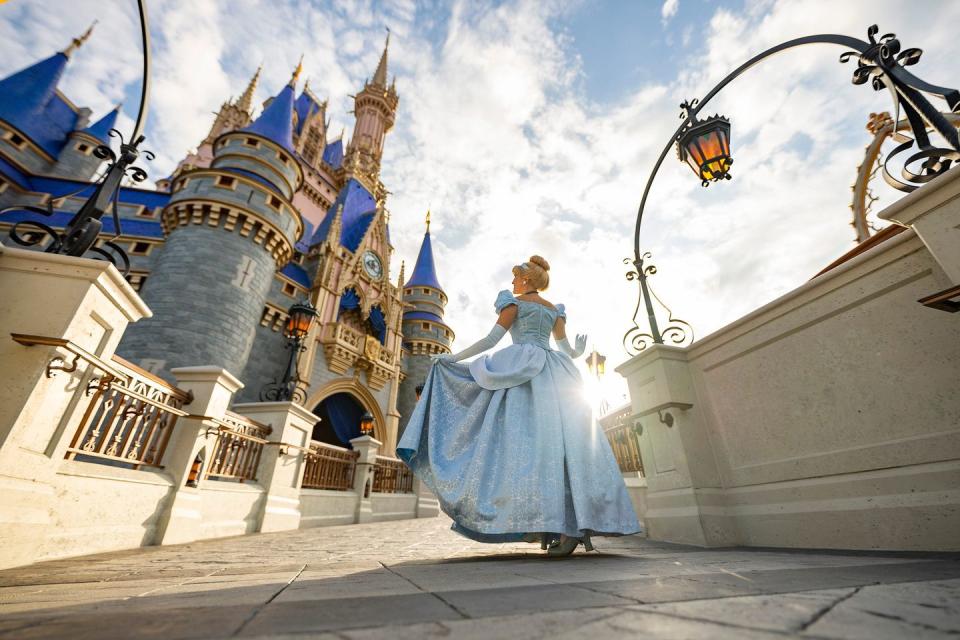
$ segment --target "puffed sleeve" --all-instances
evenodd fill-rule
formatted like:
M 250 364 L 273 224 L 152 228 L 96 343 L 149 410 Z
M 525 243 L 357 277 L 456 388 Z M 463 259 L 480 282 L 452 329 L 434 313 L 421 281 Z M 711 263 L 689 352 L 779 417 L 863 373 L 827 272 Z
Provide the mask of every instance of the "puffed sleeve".
M 495 302 L 495 310 L 498 315 L 501 312 L 503 308 L 512 304 L 518 304 L 515 298 L 509 290 L 501 290 L 498 295 Z
M 562 304 L 557 304 L 555 305 L 558 313 L 558 317 L 563 318 L 565 321 L 566 319 L 565 305 L 561 303 Z

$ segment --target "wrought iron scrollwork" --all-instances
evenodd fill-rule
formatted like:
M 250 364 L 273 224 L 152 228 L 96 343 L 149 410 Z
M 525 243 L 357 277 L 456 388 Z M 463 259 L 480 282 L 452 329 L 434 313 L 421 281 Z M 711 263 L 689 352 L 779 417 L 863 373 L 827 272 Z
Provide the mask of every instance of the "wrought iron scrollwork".
M 894 137 L 900 144 L 891 151 L 882 163 L 884 180 L 893 187 L 901 191 L 910 192 L 947 171 L 953 162 L 960 161 L 960 134 L 944 115 L 929 102 L 923 93 L 934 95 L 945 100 L 952 112 L 960 111 L 960 94 L 957 90 L 933 85 L 916 77 L 904 68 L 916 64 L 921 58 L 922 50 L 918 48 L 901 49 L 901 42 L 891 32 L 876 38 L 879 31 L 877 24 L 868 28 L 869 45 L 864 51 L 846 52 L 839 57 L 842 64 L 856 57 L 858 63 L 851 79 L 856 86 L 870 82 L 875 91 L 889 90 L 896 109 L 893 119 L 897 123 L 901 110 L 909 123 L 913 139 L 894 130 Z M 904 158 L 900 172 L 902 179 L 894 176 L 890 169 L 892 160 L 912 150 L 915 151 Z M 949 145 L 937 147 L 931 142 L 928 129 L 936 131 Z
M 20 221 L 13 226 L 10 236 L 13 241 L 22 246 L 42 248 L 44 252 L 79 257 L 89 252 L 114 264 L 125 276 L 129 274 L 130 262 L 124 250 L 112 241 L 121 236 L 120 220 L 117 206 L 121 184 L 125 177 L 136 183 L 142 183 L 149 175 L 142 167 L 133 166 L 141 154 L 151 161 L 156 157 L 151 151 L 138 149 L 144 138 L 142 132 L 146 119 L 150 74 L 150 55 L 149 32 L 145 0 L 137 0 L 141 31 L 143 62 L 143 75 L 139 109 L 129 144 L 118 130 L 110 129 L 109 136 L 120 140 L 120 154 L 115 153 L 108 145 L 98 145 L 92 152 L 94 156 L 109 163 L 101 178 L 91 185 L 85 185 L 81 190 L 51 200 L 46 208 L 28 204 L 9 206 L 0 210 L 0 215 L 13 211 L 28 211 L 50 217 L 54 214 L 53 202 L 61 202 L 94 186 L 93 192 L 60 233 L 42 221 Z M 98 247 L 94 246 L 103 228 L 102 217 L 111 210 L 114 224 L 114 235 Z
M 145 137 L 140 136 L 131 144 L 127 144 L 119 130 L 110 129 L 109 136 L 121 140 L 119 156 L 108 145 L 98 145 L 93 152 L 95 156 L 110 163 L 99 182 L 95 183 L 94 192 L 60 233 L 45 222 L 34 220 L 18 221 L 13 227 L 10 236 L 15 243 L 30 247 L 42 245 L 44 252 L 75 256 L 92 254 L 98 259 L 104 259 L 112 263 L 125 276 L 129 274 L 130 260 L 123 248 L 114 242 L 122 233 L 118 207 L 120 186 L 123 179 L 127 178 L 137 183 L 144 181 L 148 175 L 144 169 L 133 164 L 141 154 L 151 160 L 156 156 L 150 151 L 136 149 Z M 50 217 L 55 213 L 53 206 L 90 188 L 86 186 L 80 190 L 51 200 L 45 208 L 32 205 L 13 205 L 0 210 L 0 215 L 12 211 L 28 211 Z M 112 214 L 114 233 L 112 237 L 94 246 L 103 228 L 102 218 L 109 210 Z
M 867 30 L 869 42 L 841 34 L 817 34 L 793 39 L 774 46 L 747 60 L 716 84 L 699 102 L 693 101 L 684 105 L 683 121 L 663 148 L 646 183 L 637 213 L 634 231 L 634 273 L 627 278 L 640 280 L 641 298 L 646 304 L 652 332 L 646 334 L 640 330 L 634 312 L 634 326 L 624 335 L 624 346 L 632 356 L 652 343 L 662 343 L 665 336 L 672 336 L 670 340 L 685 340 L 686 330 L 659 332 L 652 310 L 651 296 L 646 290 L 646 277 L 640 247 L 640 231 L 646 204 L 652 184 L 670 149 L 690 125 L 690 121 L 724 88 L 743 73 L 771 56 L 796 47 L 814 44 L 831 44 L 850 49 L 839 58 L 842 63 L 856 56 L 859 64 L 853 75 L 854 84 L 864 84 L 869 80 L 875 90 L 889 89 L 898 112 L 893 119 L 896 123 L 902 109 L 914 138 L 902 134 L 896 126 L 894 133 L 899 144 L 883 162 L 883 175 L 888 184 L 901 191 L 910 192 L 947 171 L 953 162 L 960 162 L 960 137 L 955 126 L 928 100 L 926 93 L 944 99 L 953 113 L 960 113 L 960 92 L 928 83 L 916 77 L 904 68 L 918 63 L 922 53 L 918 48 L 902 49 L 894 34 L 886 34 L 877 39 L 878 28 L 875 24 Z M 889 167 L 892 159 L 915 147 L 916 151 L 905 158 L 901 172 L 902 180 L 893 176 Z M 947 147 L 936 147 L 931 143 L 928 128 L 938 133 L 947 143 Z
M 272 401 L 291 401 L 301 405 L 306 402 L 307 396 L 304 390 L 298 386 L 293 385 L 280 381 L 274 381 L 264 386 L 260 394 L 260 399 L 265 402 Z
M 273 381 L 263 386 L 260 393 L 260 401 L 291 401 L 301 405 L 306 402 L 307 396 L 303 386 L 303 381 L 299 375 L 299 355 L 307 350 L 301 339 L 290 339 L 285 347 L 291 351 L 286 369 L 282 379 Z
M 657 267 L 651 262 L 652 254 L 646 251 L 638 260 L 624 259 L 624 263 L 632 266 L 626 273 L 627 280 L 632 281 L 636 280 L 640 287 L 640 293 L 633 315 L 633 326 L 624 335 L 622 342 L 629 355 L 636 355 L 655 344 L 669 344 L 675 346 L 683 346 L 692 342 L 694 337 L 692 326 L 685 321 L 674 317 L 672 311 L 656 295 L 649 286 L 647 279 L 657 273 Z M 641 302 L 645 305 L 650 331 L 646 332 L 641 329 L 637 320 Z M 653 302 L 666 311 L 667 321 L 661 330 Z

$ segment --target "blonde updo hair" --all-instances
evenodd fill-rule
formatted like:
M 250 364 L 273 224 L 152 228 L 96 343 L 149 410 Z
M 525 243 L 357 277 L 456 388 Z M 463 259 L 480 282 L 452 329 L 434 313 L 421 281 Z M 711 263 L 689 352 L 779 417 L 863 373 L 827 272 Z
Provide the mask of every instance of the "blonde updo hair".
M 529 285 L 540 291 L 546 290 L 549 285 L 549 273 L 550 265 L 543 257 L 536 255 L 532 255 L 527 262 L 514 266 L 512 271 L 515 276 L 522 276 L 527 278 Z

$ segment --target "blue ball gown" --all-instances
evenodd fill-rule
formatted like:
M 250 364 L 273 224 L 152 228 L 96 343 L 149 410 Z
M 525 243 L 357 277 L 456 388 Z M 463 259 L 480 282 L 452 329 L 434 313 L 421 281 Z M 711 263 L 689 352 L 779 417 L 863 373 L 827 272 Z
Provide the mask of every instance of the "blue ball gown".
M 504 289 L 494 302 L 497 313 L 510 304 L 518 306 L 518 314 L 510 329 L 513 345 L 466 363 L 439 360 L 432 365 L 422 393 L 398 445 L 397 454 L 436 495 L 443 511 L 453 519 L 453 530 L 475 541 L 496 543 L 519 541 L 525 533 L 545 532 L 570 536 L 633 534 L 641 530 L 620 471 L 605 435 L 592 419 L 591 410 L 583 397 L 581 376 L 568 354 L 550 349 L 549 336 L 558 317 L 566 317 L 563 304 L 555 309 L 518 299 Z

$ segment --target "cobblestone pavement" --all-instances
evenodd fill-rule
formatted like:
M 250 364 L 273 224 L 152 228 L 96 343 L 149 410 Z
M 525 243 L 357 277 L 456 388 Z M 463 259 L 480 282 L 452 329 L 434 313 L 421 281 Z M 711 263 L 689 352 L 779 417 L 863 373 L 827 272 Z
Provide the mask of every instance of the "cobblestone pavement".
M 652 542 L 636 536 L 595 540 L 597 550 L 563 559 L 545 558 L 537 545 L 480 545 L 449 532 L 449 520 L 443 517 L 256 535 L 103 554 L 0 571 L 0 639 L 69 638 L 74 640 L 121 638 L 285 638 L 511 638 L 693 638 L 955 638 L 960 632 L 960 556 L 739 549 L 704 549 Z

